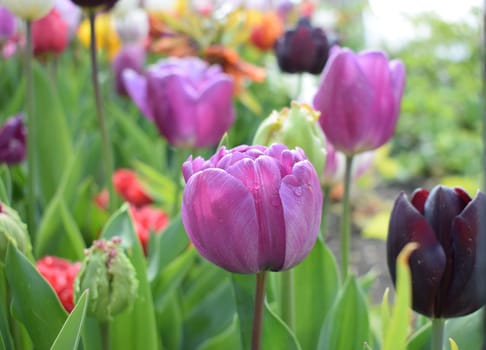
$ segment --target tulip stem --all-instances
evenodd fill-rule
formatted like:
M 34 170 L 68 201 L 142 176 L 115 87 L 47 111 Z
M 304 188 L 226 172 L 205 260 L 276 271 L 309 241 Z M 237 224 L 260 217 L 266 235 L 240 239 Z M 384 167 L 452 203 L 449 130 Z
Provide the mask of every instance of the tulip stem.
M 264 306 L 265 296 L 266 280 L 267 274 L 265 270 L 256 274 L 256 288 L 255 292 L 254 315 L 253 321 L 252 340 L 252 350 L 260 350 L 261 348 L 262 332 L 263 328 Z
M 101 139 L 104 164 L 105 185 L 108 189 L 109 195 L 109 205 L 110 211 L 116 207 L 116 200 L 112 181 L 113 165 L 113 157 L 110 142 L 109 135 L 107 131 L 106 121 L 101 96 L 98 75 L 97 49 L 96 36 L 96 29 L 95 10 L 90 8 L 88 12 L 90 27 L 90 50 L 92 81 L 96 107 L 96 111 Z
M 295 311 L 294 298 L 293 271 L 291 270 L 281 271 L 281 313 L 282 319 L 288 326 L 292 331 L 294 328 Z
M 432 321 L 432 345 L 431 349 L 434 350 L 443 350 L 444 346 L 444 328 L 445 320 L 441 318 L 433 318 Z
M 351 231 L 350 208 L 350 201 L 349 203 L 350 195 L 351 179 L 351 175 L 353 156 L 351 155 L 347 155 L 346 158 L 345 176 L 344 183 L 344 193 L 342 203 L 341 231 L 341 266 L 342 280 L 345 281 L 348 275 L 349 269 L 349 258 Z
M 33 62 L 32 27 L 32 22 L 28 19 L 26 22 L 26 37 L 25 60 L 26 85 L 27 125 L 28 134 L 27 141 L 27 165 L 28 173 L 27 177 L 28 181 L 27 188 L 27 219 L 28 231 L 33 242 L 36 223 L 36 166 L 35 162 L 36 158 L 36 117 L 34 114 L 35 108 L 32 67 Z
M 110 335 L 109 322 L 101 322 L 100 325 L 100 331 L 102 346 L 102 350 L 109 350 L 110 348 Z
M 329 210 L 330 204 L 330 198 L 331 186 L 329 185 L 324 185 L 323 188 L 323 203 L 322 208 L 321 229 L 321 237 L 323 242 L 325 242 L 327 234 L 327 218 Z

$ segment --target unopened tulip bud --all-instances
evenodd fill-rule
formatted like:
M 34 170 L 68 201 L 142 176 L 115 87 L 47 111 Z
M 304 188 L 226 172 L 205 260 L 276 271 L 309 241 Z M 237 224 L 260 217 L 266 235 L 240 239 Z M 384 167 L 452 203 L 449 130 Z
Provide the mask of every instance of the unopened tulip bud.
M 323 131 L 318 123 L 319 113 L 306 104 L 301 104 L 293 101 L 290 108 L 284 108 L 280 112 L 274 111 L 260 125 L 256 132 L 253 143 L 268 146 L 274 143 L 281 143 L 290 148 L 300 147 L 314 166 L 320 178 L 325 165 L 326 155 L 326 143 Z
M 89 299 L 88 314 L 103 322 L 109 321 L 114 316 L 120 313 L 128 308 L 132 305 L 136 298 L 138 286 L 135 269 L 128 258 L 123 251 L 120 245 L 121 241 L 117 236 L 108 241 L 104 240 L 94 241 L 92 246 L 86 251 L 86 257 L 79 272 L 75 282 L 75 300 L 77 301 L 84 290 L 89 289 Z
M 16 211 L 9 207 L 5 204 L 0 202 L 0 262 L 4 262 L 8 243 L 12 244 L 22 252 L 27 255 L 30 255 L 31 249 L 31 244 L 26 225 L 21 220 Z

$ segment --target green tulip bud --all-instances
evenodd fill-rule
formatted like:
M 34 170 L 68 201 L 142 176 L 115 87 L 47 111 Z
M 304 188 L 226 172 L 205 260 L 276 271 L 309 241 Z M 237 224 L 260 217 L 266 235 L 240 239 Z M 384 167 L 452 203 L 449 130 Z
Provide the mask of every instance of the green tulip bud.
M 31 244 L 26 225 L 22 221 L 15 210 L 0 202 L 0 262 L 4 262 L 8 243 L 11 243 L 27 256 L 30 256 L 31 252 Z
M 283 108 L 280 112 L 274 111 L 262 122 L 256 132 L 253 143 L 267 146 L 273 143 L 283 143 L 289 148 L 301 147 L 315 168 L 320 179 L 324 168 L 326 157 L 326 144 L 324 134 L 318 122 L 320 113 L 312 109 L 309 105 L 300 103 L 293 101 L 290 108 Z
M 75 282 L 75 300 L 77 301 L 84 290 L 89 289 L 89 297 L 88 314 L 103 322 L 109 321 L 113 317 L 131 306 L 135 300 L 137 295 L 138 283 L 135 270 L 129 259 L 123 251 L 120 245 L 121 241 L 120 237 L 113 237 L 110 241 L 100 240 L 94 241 L 92 246 L 86 250 L 86 257 L 84 260 Z

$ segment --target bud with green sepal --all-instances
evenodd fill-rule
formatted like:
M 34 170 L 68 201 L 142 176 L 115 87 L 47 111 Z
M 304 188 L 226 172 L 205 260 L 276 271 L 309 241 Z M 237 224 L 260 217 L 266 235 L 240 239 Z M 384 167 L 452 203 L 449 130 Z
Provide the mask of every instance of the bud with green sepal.
M 4 262 L 8 243 L 10 243 L 27 256 L 31 257 L 31 244 L 26 225 L 22 221 L 16 211 L 5 204 L 0 202 L 0 262 Z
M 136 299 L 138 286 L 135 269 L 121 247 L 121 239 L 118 237 L 113 237 L 110 241 L 100 240 L 94 241 L 92 246 L 86 250 L 86 257 L 84 260 L 75 282 L 75 302 L 79 299 L 84 290 L 89 289 L 89 299 L 88 314 L 96 318 L 101 322 L 106 322 L 112 319 L 112 317 L 120 313 L 130 307 Z
M 273 143 L 282 143 L 290 148 L 301 147 L 310 161 L 313 165 L 321 179 L 324 167 L 326 158 L 326 146 L 325 137 L 318 121 L 320 113 L 312 109 L 309 105 L 293 101 L 290 108 L 283 108 L 280 112 L 274 111 L 261 123 L 256 132 L 253 143 L 267 146 Z

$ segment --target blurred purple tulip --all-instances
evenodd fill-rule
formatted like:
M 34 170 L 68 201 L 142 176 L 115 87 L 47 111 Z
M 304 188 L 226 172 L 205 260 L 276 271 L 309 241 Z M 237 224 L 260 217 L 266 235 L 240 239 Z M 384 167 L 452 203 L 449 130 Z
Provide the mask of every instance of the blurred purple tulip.
M 15 164 L 22 162 L 24 160 L 26 152 L 26 129 L 24 125 L 22 115 L 17 115 L 6 120 L 6 121 L 0 129 L 0 163 Z
M 138 44 L 128 45 L 122 47 L 113 60 L 112 65 L 115 77 L 115 87 L 118 94 L 125 96 L 129 95 L 128 94 L 123 77 L 123 73 L 125 69 L 131 69 L 138 74 L 142 74 L 146 55 L 145 50 L 143 46 Z
M 405 245 L 410 242 L 417 242 L 420 246 L 409 258 L 412 278 L 412 305 L 414 310 L 429 317 L 444 318 L 462 316 L 473 312 L 482 306 L 478 291 L 479 281 L 475 275 L 476 263 L 476 245 L 481 235 L 486 234 L 485 230 L 480 230 L 480 214 L 486 204 L 486 196 L 479 191 L 474 201 L 463 189 L 437 186 L 430 193 L 423 189 L 415 190 L 410 201 L 403 192 L 397 199 L 391 215 L 387 243 L 387 253 L 388 265 L 393 281 L 395 281 L 396 258 Z
M 281 144 L 274 144 L 267 148 L 263 146 L 241 146 L 228 150 L 223 147 L 207 161 L 199 157 L 195 159 L 190 158 L 183 164 L 183 172 L 186 183 L 183 196 L 182 215 L 183 224 L 191 240 L 196 248 L 204 258 L 229 271 L 248 274 L 269 270 L 276 271 L 289 269 L 302 261 L 312 248 L 317 238 L 321 218 L 322 196 L 319 180 L 315 170 L 301 149 L 290 150 Z
M 0 43 L 4 40 L 8 39 L 12 36 L 13 36 L 16 30 L 16 19 L 14 15 L 6 8 L 2 6 L 0 6 Z
M 210 66 L 204 61 L 195 57 L 188 57 L 184 58 L 171 58 L 162 60 L 148 68 L 144 75 L 139 74 L 132 70 L 125 70 L 123 76 L 128 93 L 145 116 L 156 124 L 161 134 L 165 136 L 171 145 L 178 147 L 195 147 L 199 148 L 217 145 L 223 135 L 233 123 L 235 116 L 232 97 L 233 93 L 233 82 L 230 76 L 222 72 L 221 68 L 215 65 Z
M 314 107 L 321 112 L 320 122 L 327 137 L 336 148 L 346 154 L 350 155 L 378 148 L 388 141 L 394 133 L 399 113 L 401 100 L 404 88 L 406 75 L 404 66 L 400 60 L 388 61 L 386 54 L 380 51 L 369 51 L 356 54 L 350 50 L 334 47 L 331 56 L 323 72 L 322 79 L 317 93 L 314 98 Z
M 79 26 L 81 19 L 82 15 L 82 11 L 75 5 L 69 0 L 56 0 L 55 4 L 55 8 L 59 11 L 62 17 L 68 26 L 69 38 L 72 38 L 76 32 Z
M 291 73 L 297 73 L 308 72 L 312 74 L 320 74 L 322 71 L 328 59 L 330 46 L 326 35 L 322 29 L 317 27 L 312 26 L 309 19 L 304 17 L 300 19 L 297 25 L 294 29 L 287 30 L 284 35 L 277 40 L 274 49 L 280 69 L 284 72 Z

